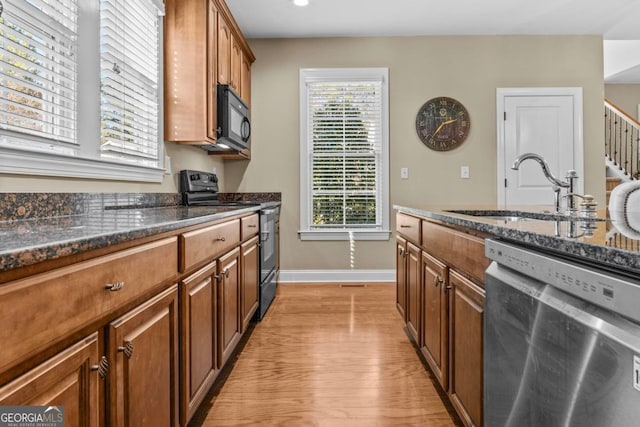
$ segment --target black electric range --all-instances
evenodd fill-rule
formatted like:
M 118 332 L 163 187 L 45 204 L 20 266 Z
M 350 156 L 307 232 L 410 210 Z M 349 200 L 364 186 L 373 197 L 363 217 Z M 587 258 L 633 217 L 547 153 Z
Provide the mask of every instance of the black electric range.
M 279 204 L 275 206 L 271 203 L 235 201 L 230 202 L 217 200 L 219 188 L 217 175 L 213 173 L 191 170 L 181 170 L 180 175 L 180 188 L 184 206 L 215 206 L 226 207 L 259 206 L 260 230 L 259 256 L 260 260 L 259 295 L 259 307 L 256 313 L 257 319 L 262 319 L 275 297 L 278 278 L 278 262 L 277 239 L 278 232 L 277 227 L 279 212 Z

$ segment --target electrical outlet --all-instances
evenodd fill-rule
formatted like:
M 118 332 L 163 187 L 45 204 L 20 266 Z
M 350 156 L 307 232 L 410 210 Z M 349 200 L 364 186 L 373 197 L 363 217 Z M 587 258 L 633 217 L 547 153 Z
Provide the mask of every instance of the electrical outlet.
M 400 178 L 403 179 L 408 179 L 409 177 L 409 169 L 405 167 L 403 167 L 402 169 L 401 167 L 401 171 Z
M 165 175 L 171 175 L 172 173 L 171 164 L 171 160 L 170 156 L 166 155 L 165 156 L 164 163 Z
M 461 166 L 460 173 L 460 177 L 464 179 L 469 179 L 470 177 L 470 171 L 469 166 Z

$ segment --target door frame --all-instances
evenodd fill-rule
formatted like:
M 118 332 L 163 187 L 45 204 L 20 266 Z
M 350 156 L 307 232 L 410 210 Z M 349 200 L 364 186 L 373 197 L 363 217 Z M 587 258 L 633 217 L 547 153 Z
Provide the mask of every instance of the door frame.
M 504 159 L 505 141 L 505 127 L 504 122 L 505 98 L 523 96 L 529 97 L 536 96 L 572 96 L 574 117 L 573 124 L 573 130 L 574 166 L 578 176 L 575 192 L 582 194 L 584 186 L 584 147 L 583 124 L 583 87 L 552 87 L 542 88 L 532 87 L 524 88 L 496 88 L 496 97 L 497 149 L 497 202 L 500 207 L 505 207 L 505 191 L 504 182 L 506 178 L 506 171 L 513 159 Z

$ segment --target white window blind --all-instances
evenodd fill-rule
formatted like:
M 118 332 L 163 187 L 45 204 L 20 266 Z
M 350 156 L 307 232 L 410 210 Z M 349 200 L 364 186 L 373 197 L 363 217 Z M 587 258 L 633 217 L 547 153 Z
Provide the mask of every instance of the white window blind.
M 0 23 L 0 144 L 7 146 L 49 151 L 73 155 L 77 153 L 76 111 L 77 93 L 77 61 L 76 48 L 78 11 L 77 0 L 5 0 Z
M 101 156 L 105 158 L 129 162 L 141 165 L 155 167 L 159 166 L 159 108 L 159 77 L 161 68 L 159 66 L 159 17 L 163 12 L 155 0 L 101 0 L 100 18 L 101 88 Z
M 304 132 L 301 136 L 303 161 L 301 181 L 306 187 L 302 192 L 302 231 L 332 232 L 363 231 L 383 231 L 388 228 L 388 150 L 386 74 L 379 69 L 316 69 L 301 71 L 301 103 Z

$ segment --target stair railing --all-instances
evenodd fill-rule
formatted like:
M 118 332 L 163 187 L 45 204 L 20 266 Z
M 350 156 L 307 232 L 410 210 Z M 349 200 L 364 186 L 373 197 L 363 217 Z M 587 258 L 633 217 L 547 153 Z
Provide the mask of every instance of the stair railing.
M 640 123 L 605 98 L 605 156 L 619 171 L 632 180 L 640 179 L 640 165 L 639 161 L 640 135 Z

